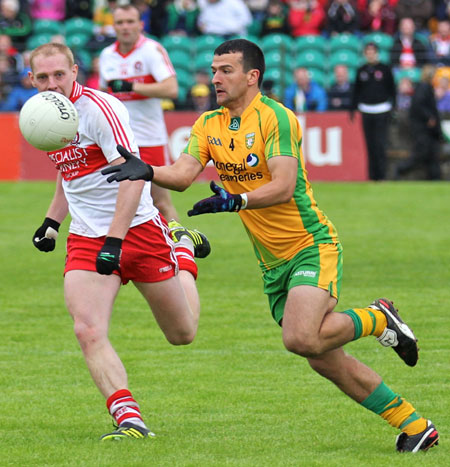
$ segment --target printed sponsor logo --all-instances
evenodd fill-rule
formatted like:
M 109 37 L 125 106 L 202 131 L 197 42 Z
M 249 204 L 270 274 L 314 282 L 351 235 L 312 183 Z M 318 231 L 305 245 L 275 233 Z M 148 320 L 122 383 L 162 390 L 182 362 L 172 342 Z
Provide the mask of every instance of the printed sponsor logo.
M 255 167 L 258 165 L 259 161 L 259 159 L 257 155 L 253 153 L 251 153 L 247 156 L 246 160 L 247 164 L 251 167 Z
M 240 181 L 238 182 L 247 181 L 258 180 L 263 178 L 262 172 L 248 172 L 248 166 L 255 166 L 258 162 L 251 158 L 251 162 L 253 165 L 247 164 L 248 161 L 246 157 L 239 163 L 224 162 L 220 162 L 214 161 L 214 164 L 218 172 L 221 181 Z M 229 172 L 227 173 L 220 173 L 222 172 Z
M 302 276 L 310 278 L 315 278 L 317 274 L 317 271 L 304 270 L 300 270 L 295 273 L 294 276 Z
M 222 146 L 222 142 L 221 142 L 220 138 L 213 137 L 208 135 L 207 138 L 209 144 L 217 146 Z
M 161 268 L 159 268 L 159 272 L 162 273 L 168 272 L 168 271 L 172 270 L 172 266 L 170 265 L 166 266 Z

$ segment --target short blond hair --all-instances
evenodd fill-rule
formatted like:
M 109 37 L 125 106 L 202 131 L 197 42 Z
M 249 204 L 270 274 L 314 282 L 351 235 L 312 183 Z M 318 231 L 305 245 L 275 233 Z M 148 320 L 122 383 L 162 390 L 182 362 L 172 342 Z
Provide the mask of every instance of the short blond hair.
M 39 46 L 31 52 L 30 59 L 30 66 L 33 71 L 33 63 L 36 56 L 41 55 L 48 57 L 49 56 L 60 54 L 64 55 L 67 59 L 70 67 L 72 67 L 75 63 L 73 54 L 70 48 L 64 44 L 56 43 L 47 43 Z

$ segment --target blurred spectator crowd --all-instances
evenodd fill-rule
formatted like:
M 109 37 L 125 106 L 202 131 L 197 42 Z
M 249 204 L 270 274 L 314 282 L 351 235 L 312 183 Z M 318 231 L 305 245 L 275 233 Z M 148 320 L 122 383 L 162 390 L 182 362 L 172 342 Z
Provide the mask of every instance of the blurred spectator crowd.
M 439 110 L 450 113 L 450 0 L 131 0 L 0 0 L 0 111 L 18 111 L 26 99 L 35 92 L 28 79 L 30 51 L 38 45 L 52 41 L 64 42 L 72 48 L 80 68 L 80 82 L 92 87 L 98 87 L 98 53 L 115 40 L 112 12 L 116 6 L 128 3 L 134 4 L 140 10 L 145 33 L 162 44 L 167 50 L 177 72 L 181 95 L 176 102 L 163 102 L 166 109 L 187 109 L 203 111 L 214 107 L 214 94 L 209 82 L 209 69 L 215 47 L 227 38 L 245 37 L 258 43 L 265 53 L 267 69 L 262 91 L 297 111 L 349 110 L 356 71 L 365 61 L 363 49 L 368 42 L 376 43 L 379 53 L 379 60 L 392 68 L 398 92 L 396 103 L 398 110 L 407 110 L 424 65 L 433 64 L 437 69 L 433 83 Z

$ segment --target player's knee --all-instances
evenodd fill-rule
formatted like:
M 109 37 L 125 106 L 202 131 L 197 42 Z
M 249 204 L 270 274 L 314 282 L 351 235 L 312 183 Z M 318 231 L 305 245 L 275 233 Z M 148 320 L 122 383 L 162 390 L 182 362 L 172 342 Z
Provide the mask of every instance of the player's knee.
M 101 341 L 106 337 L 104 332 L 97 326 L 92 326 L 80 320 L 76 320 L 74 324 L 74 332 L 77 339 L 82 349 L 84 349 L 94 345 Z
M 304 357 L 309 358 L 318 356 L 322 352 L 318 341 L 309 337 L 304 336 L 300 336 L 293 334 L 283 334 L 283 342 L 286 349 L 291 352 Z
M 188 345 L 193 342 L 196 334 L 196 329 L 190 329 L 188 330 L 181 330 L 173 332 L 165 332 L 165 336 L 169 343 L 176 346 L 184 345 Z

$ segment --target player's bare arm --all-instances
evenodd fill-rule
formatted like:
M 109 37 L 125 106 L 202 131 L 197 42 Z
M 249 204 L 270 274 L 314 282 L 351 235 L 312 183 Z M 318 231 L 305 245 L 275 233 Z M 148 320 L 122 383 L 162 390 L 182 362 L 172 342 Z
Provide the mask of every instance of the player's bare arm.
M 63 190 L 62 183 L 62 177 L 60 172 L 58 172 L 57 177 L 55 188 L 55 192 L 45 217 L 51 218 L 61 224 L 67 215 L 68 213 L 68 204 Z
M 152 98 L 161 98 L 176 99 L 178 96 L 178 84 L 176 76 L 171 76 L 159 82 L 150 83 L 146 83 L 136 82 L 132 83 L 132 91 L 144 96 Z
M 129 181 L 126 181 L 120 185 L 117 197 L 115 214 L 114 216 L 107 236 L 123 239 L 128 231 L 129 227 L 138 207 L 145 181 L 138 181 L 136 184 Z M 117 165 L 124 161 L 123 157 L 113 161 L 112 165 Z
M 268 167 L 272 178 L 270 182 L 260 187 L 253 191 L 246 193 L 247 197 L 247 204 L 246 209 L 254 209 L 263 208 L 284 203 L 289 202 L 293 195 L 296 185 L 298 165 L 298 161 L 295 157 L 287 156 L 276 156 L 268 160 Z
M 154 173 L 153 182 L 162 187 L 177 191 L 183 191 L 189 187 L 203 170 L 203 166 L 195 158 L 188 154 L 182 153 L 175 163 L 169 166 L 165 166 L 153 167 Z
M 153 167 L 130 153 L 120 145 L 117 148 L 120 154 L 122 155 L 126 162 L 118 165 L 114 164 L 102 170 L 102 175 L 109 175 L 107 182 L 130 180 L 141 180 L 152 181 L 160 186 L 177 191 L 183 191 L 190 186 L 203 169 L 202 165 L 193 157 L 187 154 L 182 154 L 174 164 L 169 166 Z

